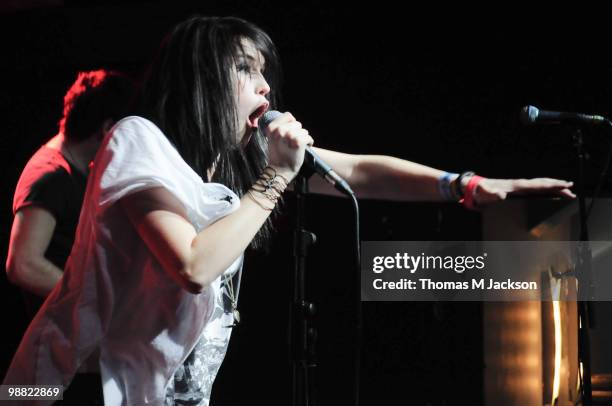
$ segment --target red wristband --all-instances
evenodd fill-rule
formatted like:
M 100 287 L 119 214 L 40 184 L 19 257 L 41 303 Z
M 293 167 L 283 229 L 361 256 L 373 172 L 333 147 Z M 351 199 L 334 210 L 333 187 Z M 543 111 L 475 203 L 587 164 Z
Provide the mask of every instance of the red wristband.
M 477 186 L 484 178 L 477 175 L 473 175 L 470 179 L 466 187 L 464 194 L 464 199 L 461 200 L 461 204 L 468 209 L 475 209 L 474 193 Z

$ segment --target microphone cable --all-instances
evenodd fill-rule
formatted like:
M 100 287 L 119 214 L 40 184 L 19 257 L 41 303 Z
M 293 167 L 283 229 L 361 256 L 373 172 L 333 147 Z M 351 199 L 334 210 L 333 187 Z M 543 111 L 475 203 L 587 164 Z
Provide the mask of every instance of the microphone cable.
M 360 217 L 358 200 L 353 192 L 350 195 L 354 210 L 355 222 L 355 228 L 354 233 L 355 241 L 355 264 L 357 272 L 356 276 L 356 312 L 355 341 L 354 384 L 354 406 L 359 406 L 360 402 L 360 384 L 361 362 L 362 353 L 363 331 L 363 316 L 361 296 L 361 269 L 360 224 Z

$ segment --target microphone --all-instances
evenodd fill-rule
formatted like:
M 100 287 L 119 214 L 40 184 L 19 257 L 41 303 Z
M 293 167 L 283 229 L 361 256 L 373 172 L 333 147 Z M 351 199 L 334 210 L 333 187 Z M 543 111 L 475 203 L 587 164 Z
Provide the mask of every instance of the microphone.
M 561 124 L 565 123 L 570 124 L 580 124 L 595 125 L 603 123 L 607 121 L 605 117 L 597 115 L 589 115 L 580 113 L 568 112 L 561 112 L 541 110 L 533 106 L 527 105 L 521 110 L 520 119 L 521 122 L 526 125 L 537 124 Z
M 307 146 L 305 150 L 304 161 L 305 164 L 329 183 L 340 192 L 350 196 L 355 194 L 354 193 L 347 182 L 343 179 L 326 163 L 313 151 L 311 147 Z M 274 119 L 283 114 L 275 110 L 270 110 L 262 116 L 259 122 L 259 129 L 263 132 Z

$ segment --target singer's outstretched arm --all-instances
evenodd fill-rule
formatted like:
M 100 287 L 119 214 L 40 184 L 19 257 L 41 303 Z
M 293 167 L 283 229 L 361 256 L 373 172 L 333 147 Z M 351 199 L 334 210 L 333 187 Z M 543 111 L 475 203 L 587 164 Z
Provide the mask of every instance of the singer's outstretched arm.
M 409 161 L 388 156 L 376 155 L 353 155 L 317 148 L 313 148 L 336 172 L 348 182 L 358 197 L 389 200 L 410 201 L 440 201 L 445 200 L 441 195 L 438 186 L 440 179 L 446 172 Z M 479 205 L 491 203 L 505 199 L 510 194 L 554 194 L 565 197 L 575 197 L 569 188 L 573 186 L 571 182 L 547 178 L 523 179 L 495 179 L 485 178 L 478 185 L 474 195 L 475 203 Z M 333 195 L 339 195 L 335 190 L 318 176 L 312 176 L 309 182 L 309 187 L 311 192 Z M 469 180 L 467 177 L 461 184 L 464 189 Z

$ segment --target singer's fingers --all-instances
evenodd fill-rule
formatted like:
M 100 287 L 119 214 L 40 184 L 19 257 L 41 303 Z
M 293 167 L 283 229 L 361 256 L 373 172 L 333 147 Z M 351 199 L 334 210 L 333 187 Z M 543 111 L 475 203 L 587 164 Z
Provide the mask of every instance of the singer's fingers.
M 569 198 L 576 198 L 576 195 L 569 189 L 563 189 L 557 192 L 561 196 Z
M 307 146 L 310 141 L 315 142 L 309 134 L 307 130 L 300 129 L 294 131 L 285 138 L 289 144 L 294 148 L 298 148 L 301 146 Z
M 299 144 L 302 146 L 310 146 L 314 145 L 314 139 L 306 132 L 299 140 Z
M 289 112 L 285 112 L 278 118 L 283 122 L 289 122 L 294 121 L 296 120 L 294 116 Z
M 302 125 L 300 122 L 296 121 L 292 121 L 292 122 L 285 123 L 278 127 L 277 132 L 278 132 L 282 135 L 280 136 L 290 136 L 295 132 L 302 130 Z
M 290 113 L 289 112 L 285 112 L 274 119 L 274 120 L 269 123 L 268 127 L 271 132 L 276 130 L 277 129 L 281 126 L 285 124 L 297 121 L 294 116 Z
M 290 122 L 286 122 L 279 124 L 274 125 L 270 124 L 269 128 L 269 132 L 268 136 L 272 138 L 279 138 L 290 137 L 293 133 L 302 129 L 302 124 L 297 121 L 292 121 Z
M 562 196 L 573 197 L 573 193 L 568 189 L 573 186 L 573 182 L 549 178 L 535 178 L 533 179 L 517 179 L 511 182 L 511 192 L 515 194 L 538 193 L 552 193 L 562 195 Z
M 513 185 L 515 189 L 520 189 L 541 188 L 539 187 L 548 188 L 568 188 L 573 186 L 573 182 L 550 178 L 535 178 L 533 179 L 517 179 L 513 181 Z
M 291 147 L 296 148 L 302 144 L 306 145 L 311 139 L 308 130 L 302 129 L 297 126 L 293 126 L 295 127 L 289 129 L 285 129 L 282 131 L 276 131 L 270 134 L 269 139 L 270 141 L 278 143 L 284 143 L 291 146 Z
M 286 140 L 294 145 L 297 138 L 308 134 L 308 130 L 302 128 L 301 123 L 294 121 L 295 122 L 286 123 L 280 126 L 276 129 L 270 133 L 269 137 L 274 140 L 282 139 Z

